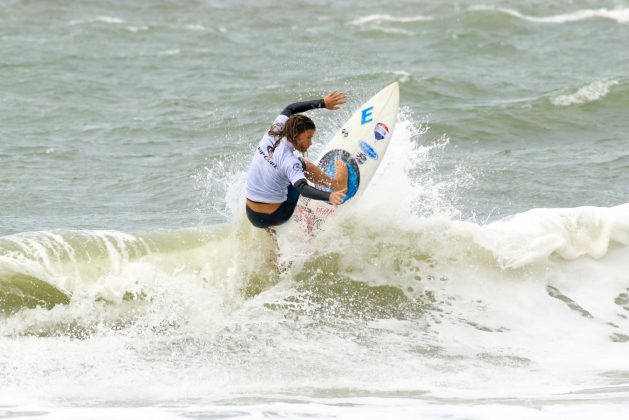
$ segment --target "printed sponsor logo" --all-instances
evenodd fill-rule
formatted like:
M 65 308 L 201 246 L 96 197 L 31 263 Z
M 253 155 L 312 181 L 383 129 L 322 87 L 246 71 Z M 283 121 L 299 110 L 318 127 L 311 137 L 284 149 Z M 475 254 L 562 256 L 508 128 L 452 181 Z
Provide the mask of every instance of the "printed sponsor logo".
M 296 208 L 293 214 L 294 220 L 308 232 L 306 233 L 312 234 L 314 228 L 317 223 L 317 219 L 311 209 L 307 207 L 307 203 L 304 203 L 304 205 L 299 204 Z
M 376 160 L 378 160 L 378 155 L 376 151 L 367 143 L 364 141 L 360 141 L 359 144 L 363 152 L 370 158 Z
M 301 162 L 297 163 L 296 162 L 293 166 L 293 170 L 298 172 L 301 171 L 303 172 L 303 166 Z
M 271 158 L 265 154 L 263 150 L 258 146 L 257 151 L 258 149 L 259 154 L 262 155 L 265 160 L 273 167 L 277 169 L 277 164 L 274 162 L 273 162 Z
M 363 125 L 373 121 L 373 111 L 374 107 L 372 106 L 367 108 L 366 108 L 361 111 L 361 125 Z
M 318 163 L 318 165 L 329 177 L 334 178 L 335 176 L 335 164 L 338 159 L 343 162 L 347 168 L 348 172 L 348 184 L 347 186 L 348 190 L 343 201 L 345 202 L 352 198 L 357 193 L 360 183 L 360 171 L 358 162 L 348 151 L 340 149 L 333 149 L 325 154 Z
M 383 123 L 379 123 L 374 127 L 374 131 L 375 139 L 378 141 L 385 139 L 386 137 L 389 133 L 389 129 L 387 125 Z
M 367 159 L 367 156 L 361 151 L 357 151 L 353 156 L 357 163 L 361 165 L 365 163 Z
M 333 214 L 334 214 L 335 210 L 334 208 L 326 207 L 317 207 L 316 210 L 316 215 L 318 216 L 327 217 Z

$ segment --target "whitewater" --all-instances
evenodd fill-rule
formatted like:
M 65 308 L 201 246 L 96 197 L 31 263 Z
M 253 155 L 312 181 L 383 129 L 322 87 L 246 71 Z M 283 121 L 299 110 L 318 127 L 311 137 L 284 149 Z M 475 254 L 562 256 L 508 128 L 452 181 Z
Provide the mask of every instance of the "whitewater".
M 629 253 L 629 204 L 608 208 L 535 209 L 484 225 L 451 219 L 446 212 L 427 217 L 412 208 L 413 201 L 438 186 L 405 178 L 404 190 L 386 194 L 411 163 L 431 159 L 431 149 L 445 146 L 416 147 L 411 140 L 418 132 L 403 121 L 395 132 L 384 168 L 360 204 L 344 210 L 316 239 L 298 241 L 302 232 L 280 231 L 281 259 L 293 263 L 288 270 L 278 275 L 265 256 L 272 245 L 266 236 L 247 225 L 241 214 L 228 224 L 133 235 L 115 231 L 56 231 L 23 233 L 1 237 L 3 376 L 14 378 L 3 386 L 3 402 L 27 406 L 44 401 L 94 401 L 103 406 L 157 401 L 204 403 L 212 416 L 228 415 L 222 401 L 256 402 L 238 410 L 298 416 L 301 409 L 327 416 L 318 404 L 356 407 L 333 411 L 334 415 L 378 417 L 408 405 L 410 413 L 432 413 L 421 404 L 458 404 L 491 405 L 498 415 L 518 415 L 510 400 L 525 397 L 529 408 L 553 416 L 566 409 L 562 401 L 578 402 L 582 419 L 581 402 L 626 402 L 625 373 L 629 302 L 626 263 Z M 80 411 L 54 411 L 53 417 L 82 416 Z M 373 403 L 383 414 L 362 412 Z M 298 404 L 279 407 L 269 401 Z M 150 415 L 130 410 L 125 415 Z M 173 418 L 183 414 L 170 409 Z M 406 165 L 393 164 L 403 157 Z M 105 417 L 119 415 L 105 410 Z
M 0 418 L 49 419 L 322 418 L 625 419 L 629 413 L 629 205 L 626 44 L 629 40 L 626 1 L 551 1 L 522 4 L 513 1 L 396 3 L 300 1 L 296 8 L 270 1 L 137 2 L 97 1 L 74 5 L 0 0 L 0 192 Z M 399 81 L 402 110 L 385 157 L 364 196 L 342 206 L 314 238 L 287 224 L 278 230 L 279 268 L 268 260 L 274 242 L 247 222 L 243 209 L 246 173 L 256 143 L 277 114 L 287 103 L 320 97 L 337 88 L 349 94 L 349 104 L 339 111 L 311 111 L 318 128 L 310 154 L 312 160 L 358 105 L 392 81 Z

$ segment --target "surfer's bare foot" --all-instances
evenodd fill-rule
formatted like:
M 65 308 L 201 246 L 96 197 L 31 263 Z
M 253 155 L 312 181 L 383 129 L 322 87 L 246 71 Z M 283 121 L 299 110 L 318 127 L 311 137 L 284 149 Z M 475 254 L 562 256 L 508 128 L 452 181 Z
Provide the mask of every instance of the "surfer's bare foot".
M 332 188 L 337 191 L 347 188 L 348 180 L 348 170 L 346 164 L 341 160 L 337 160 L 334 165 L 335 171 L 335 177 L 332 182 Z

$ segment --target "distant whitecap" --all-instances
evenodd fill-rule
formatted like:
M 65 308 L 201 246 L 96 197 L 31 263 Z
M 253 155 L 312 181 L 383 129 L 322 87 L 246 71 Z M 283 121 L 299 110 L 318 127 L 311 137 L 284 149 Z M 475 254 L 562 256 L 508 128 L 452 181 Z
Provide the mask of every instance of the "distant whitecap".
M 434 19 L 431 17 L 422 16 L 400 17 L 396 17 L 389 15 L 377 14 L 357 18 L 350 23 L 357 26 L 373 23 L 377 24 L 384 23 L 411 23 L 415 22 L 430 21 Z
M 121 18 L 108 16 L 97 16 L 99 17 L 84 19 L 74 20 L 70 22 L 70 25 L 86 24 L 95 23 L 118 24 L 125 23 L 125 20 Z
M 149 29 L 148 26 L 141 25 L 143 26 L 129 26 L 127 29 L 131 32 L 135 32 L 133 33 L 146 31 Z
M 169 49 L 171 50 L 166 50 L 159 53 L 158 55 L 161 56 L 172 56 L 179 55 L 180 53 L 180 49 Z
M 410 36 L 415 35 L 415 32 L 406 30 L 405 29 L 388 27 L 376 25 L 369 28 L 371 30 L 379 31 L 388 34 L 406 35 Z
M 205 31 L 206 29 L 203 25 L 199 24 L 187 24 L 189 25 L 185 25 L 184 28 L 191 31 Z
M 610 81 L 597 81 L 580 88 L 575 93 L 571 94 L 557 96 L 551 99 L 551 104 L 558 106 L 563 106 L 578 105 L 596 101 L 606 96 L 610 91 L 611 87 L 619 83 L 615 79 Z
M 612 10 L 603 8 L 599 9 L 585 9 L 567 13 L 555 15 L 537 17 L 524 14 L 514 9 L 502 8 L 496 8 L 481 6 L 473 7 L 469 10 L 492 10 L 501 12 L 523 20 L 540 23 L 560 24 L 565 23 L 597 19 L 608 19 L 623 24 L 629 23 L 629 8 L 616 9 Z
M 409 81 L 412 76 L 411 74 L 403 70 L 399 70 L 395 71 L 390 71 L 390 73 L 398 77 L 399 77 L 398 81 L 403 83 Z

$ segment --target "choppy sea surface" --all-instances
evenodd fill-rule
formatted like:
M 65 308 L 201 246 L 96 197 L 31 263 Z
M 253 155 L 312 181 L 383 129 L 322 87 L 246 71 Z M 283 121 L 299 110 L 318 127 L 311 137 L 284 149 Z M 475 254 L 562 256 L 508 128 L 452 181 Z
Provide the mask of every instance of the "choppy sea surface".
M 622 0 L 466 1 L 326 1 L 214 0 L 60 1 L 0 0 L 0 418 L 77 419 L 355 418 L 438 419 L 623 419 L 629 416 L 629 4 Z M 346 91 L 350 101 L 340 111 L 310 111 L 318 127 L 310 157 L 314 158 L 354 109 L 384 86 L 398 80 L 402 111 L 388 150 L 366 194 L 342 210 L 310 241 L 289 225 L 279 231 L 280 261 L 286 269 L 278 274 L 267 262 L 272 245 L 264 233 L 249 226 L 244 216 L 244 181 L 255 144 L 282 108 L 293 101 L 320 98 L 333 89 Z

